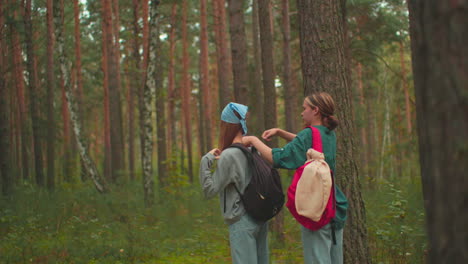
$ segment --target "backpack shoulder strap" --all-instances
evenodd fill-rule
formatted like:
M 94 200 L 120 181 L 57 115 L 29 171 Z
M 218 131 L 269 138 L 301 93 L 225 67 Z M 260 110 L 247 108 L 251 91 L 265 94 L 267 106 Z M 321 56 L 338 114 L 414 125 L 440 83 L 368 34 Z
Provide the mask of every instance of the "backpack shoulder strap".
M 312 136 L 312 148 L 320 152 L 323 152 L 323 147 L 321 135 L 319 129 L 313 126 L 309 126 L 310 130 L 311 128 Z

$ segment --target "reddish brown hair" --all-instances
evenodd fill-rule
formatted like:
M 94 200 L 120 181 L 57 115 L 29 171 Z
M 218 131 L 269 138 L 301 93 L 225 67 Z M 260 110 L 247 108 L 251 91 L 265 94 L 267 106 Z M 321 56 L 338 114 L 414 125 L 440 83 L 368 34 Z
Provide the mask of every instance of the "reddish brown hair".
M 338 119 L 334 116 L 335 104 L 333 99 L 329 93 L 323 92 L 315 92 L 306 97 L 306 102 L 312 107 L 317 107 L 322 118 L 322 123 L 323 121 L 324 126 L 331 130 L 335 129 L 339 123 Z

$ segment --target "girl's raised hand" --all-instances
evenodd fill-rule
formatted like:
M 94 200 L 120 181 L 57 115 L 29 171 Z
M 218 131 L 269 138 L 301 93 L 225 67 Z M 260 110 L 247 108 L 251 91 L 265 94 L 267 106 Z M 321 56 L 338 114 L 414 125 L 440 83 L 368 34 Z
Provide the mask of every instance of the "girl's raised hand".
M 270 129 L 269 129 L 263 132 L 262 137 L 263 139 L 267 141 L 271 141 L 271 138 L 277 134 L 278 130 L 278 128 L 272 128 Z
M 220 155 L 221 151 L 217 148 L 213 149 L 208 152 L 210 153 L 216 157 L 218 157 Z

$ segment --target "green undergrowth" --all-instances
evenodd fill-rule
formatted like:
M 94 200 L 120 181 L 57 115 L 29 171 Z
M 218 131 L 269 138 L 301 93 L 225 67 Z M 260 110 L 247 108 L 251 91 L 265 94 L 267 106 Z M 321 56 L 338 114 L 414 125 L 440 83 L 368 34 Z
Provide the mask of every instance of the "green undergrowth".
M 202 196 L 198 182 L 191 185 L 178 183 L 166 190 L 156 192 L 154 205 L 150 208 L 144 207 L 141 183 L 122 183 L 112 188 L 112 193 L 100 194 L 88 184 L 62 185 L 52 192 L 26 185 L 18 188 L 13 196 L 0 199 L 0 263 L 231 263 L 227 227 L 222 220 L 218 198 L 207 200 Z M 413 185 L 403 187 L 383 182 L 377 190 L 366 190 L 363 195 L 366 200 L 370 248 L 374 263 L 422 263 L 423 253 L 426 247 L 426 239 L 424 234 L 421 195 L 420 190 Z M 271 263 L 303 263 L 299 227 L 288 211 L 284 208 L 284 236 L 280 240 L 273 231 L 269 233 Z

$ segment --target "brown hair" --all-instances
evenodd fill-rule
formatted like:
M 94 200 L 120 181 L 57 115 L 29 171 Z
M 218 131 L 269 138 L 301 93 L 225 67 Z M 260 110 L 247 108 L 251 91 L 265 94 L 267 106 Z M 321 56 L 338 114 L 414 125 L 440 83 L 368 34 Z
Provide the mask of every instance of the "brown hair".
M 224 121 L 220 120 L 220 125 L 219 146 L 219 147 L 221 151 L 222 151 L 231 145 L 234 139 L 240 130 L 241 133 L 243 131 L 242 126 L 239 122 L 239 124 L 228 123 Z M 235 111 L 233 111 L 236 116 L 240 119 L 240 114 Z
M 322 118 L 322 123 L 323 121 L 324 126 L 331 130 L 335 129 L 339 123 L 338 119 L 334 116 L 335 104 L 333 99 L 329 93 L 323 92 L 314 92 L 306 97 L 306 102 L 312 107 L 317 107 Z

